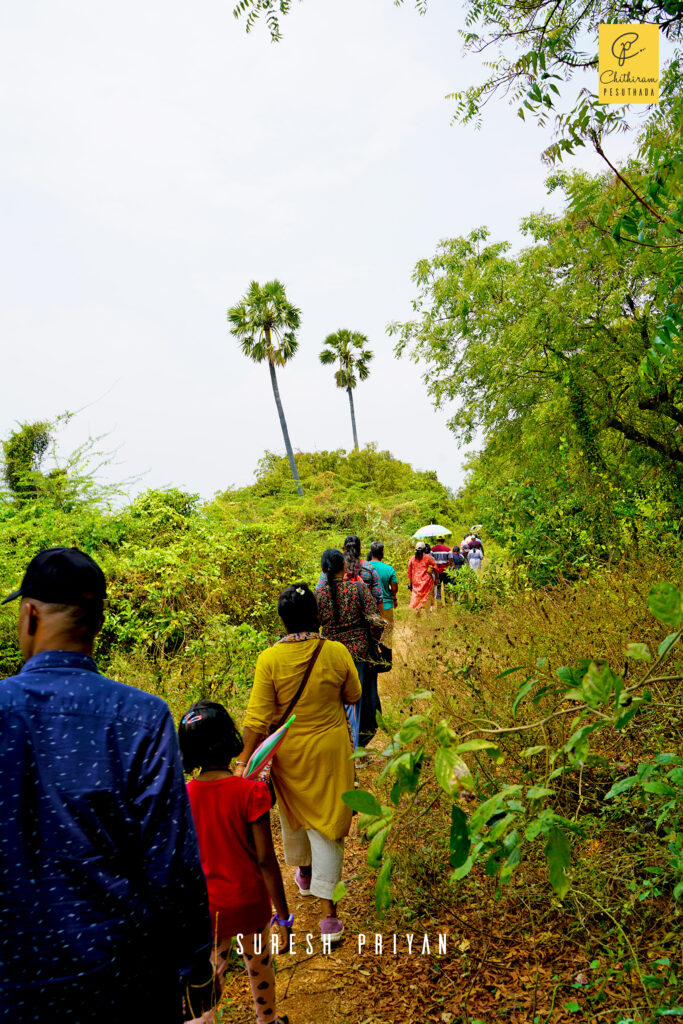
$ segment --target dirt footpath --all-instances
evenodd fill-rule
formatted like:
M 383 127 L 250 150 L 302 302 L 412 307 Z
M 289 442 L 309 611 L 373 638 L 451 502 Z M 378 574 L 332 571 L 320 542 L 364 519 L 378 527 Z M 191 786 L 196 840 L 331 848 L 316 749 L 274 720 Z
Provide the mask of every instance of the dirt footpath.
M 375 905 L 375 872 L 366 866 L 367 843 L 357 832 L 355 816 L 345 847 L 343 879 L 349 890 L 339 905 L 339 914 L 346 927 L 342 941 L 329 953 L 323 953 L 320 937 L 320 904 L 314 897 L 301 897 L 294 881 L 294 869 L 284 865 L 277 815 L 273 815 L 273 834 L 290 907 L 295 917 L 293 954 L 280 953 L 276 960 L 277 1011 L 288 1015 L 290 1024 L 390 1024 L 401 1021 L 455 1024 L 454 1015 L 444 1010 L 455 992 L 451 981 L 446 995 L 437 993 L 450 969 L 452 958 L 423 955 L 417 948 L 409 955 L 403 933 L 397 936 L 397 953 L 392 952 L 393 924 L 379 921 Z M 254 1020 L 253 1006 L 245 968 L 236 957 L 227 976 L 219 1018 L 220 1024 L 245 1024 Z M 394 671 L 379 676 L 380 695 L 384 706 L 388 708 L 405 688 L 413 686 L 404 669 L 416 627 L 412 620 L 397 624 L 393 635 Z M 380 755 L 387 738 L 378 734 L 370 748 L 374 755 L 368 767 L 356 772 L 359 785 L 374 792 L 386 761 Z M 449 955 L 462 938 L 450 923 L 428 921 L 415 928 L 415 947 L 423 943 L 423 929 L 436 939 L 437 931 L 449 931 Z M 375 955 L 375 934 L 383 934 L 383 954 Z M 365 945 L 359 946 L 359 936 L 365 936 Z

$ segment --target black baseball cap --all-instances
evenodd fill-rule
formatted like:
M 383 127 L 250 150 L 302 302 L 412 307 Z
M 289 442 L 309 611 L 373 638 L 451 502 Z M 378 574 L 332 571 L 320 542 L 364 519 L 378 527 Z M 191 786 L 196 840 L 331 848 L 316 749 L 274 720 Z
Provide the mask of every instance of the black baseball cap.
M 49 603 L 84 606 L 93 603 L 104 603 L 106 599 L 106 581 L 102 570 L 90 556 L 76 548 L 55 547 L 41 551 L 29 563 L 20 588 L 4 598 L 0 604 L 5 604 L 20 597 L 32 598 Z

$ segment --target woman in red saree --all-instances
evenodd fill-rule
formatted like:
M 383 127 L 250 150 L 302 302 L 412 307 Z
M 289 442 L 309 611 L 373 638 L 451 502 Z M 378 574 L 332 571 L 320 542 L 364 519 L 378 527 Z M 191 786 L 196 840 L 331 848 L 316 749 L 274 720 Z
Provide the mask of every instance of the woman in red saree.
M 415 555 L 410 560 L 408 567 L 408 586 L 411 593 L 410 608 L 416 609 L 418 616 L 421 611 L 430 601 L 434 586 L 434 580 L 437 569 L 436 563 L 432 556 L 425 553 L 425 543 L 421 541 L 417 543 Z

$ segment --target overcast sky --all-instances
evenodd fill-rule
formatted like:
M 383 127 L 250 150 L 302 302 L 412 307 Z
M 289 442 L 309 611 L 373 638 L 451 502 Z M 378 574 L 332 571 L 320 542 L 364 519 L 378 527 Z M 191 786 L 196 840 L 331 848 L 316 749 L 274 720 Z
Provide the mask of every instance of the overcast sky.
M 266 368 L 245 360 L 226 326 L 225 310 L 242 296 L 250 281 L 279 278 L 302 313 L 299 354 L 278 376 L 293 447 L 304 450 L 351 447 L 347 395 L 334 387 L 331 368 L 319 365 L 318 352 L 326 335 L 342 326 L 366 333 L 376 354 L 370 379 L 355 392 L 359 437 L 459 487 L 462 455 L 445 426 L 446 413 L 433 411 L 413 363 L 395 360 L 385 324 L 410 316 L 411 270 L 418 259 L 432 254 L 438 241 L 486 223 L 496 237 L 518 241 L 517 221 L 532 209 L 555 208 L 559 198 L 544 195 L 540 152 L 549 138 L 500 100 L 488 108 L 483 130 L 449 126 L 452 109 L 444 94 L 482 78 L 478 58 L 461 56 L 458 3 L 433 0 L 425 18 L 388 0 L 305 0 L 284 23 L 285 41 L 272 45 L 263 24 L 248 35 L 232 15 L 233 0 L 120 0 L 115 6 L 92 0 L 25 0 L 3 5 L 0 62 L 2 228 L 0 322 L 5 351 L 0 379 L 0 438 L 17 424 L 82 409 L 62 437 L 67 450 L 91 434 L 108 434 L 106 446 L 118 449 L 116 478 L 145 474 L 137 487 L 175 485 L 210 496 L 217 490 L 249 482 L 264 449 L 285 451 Z

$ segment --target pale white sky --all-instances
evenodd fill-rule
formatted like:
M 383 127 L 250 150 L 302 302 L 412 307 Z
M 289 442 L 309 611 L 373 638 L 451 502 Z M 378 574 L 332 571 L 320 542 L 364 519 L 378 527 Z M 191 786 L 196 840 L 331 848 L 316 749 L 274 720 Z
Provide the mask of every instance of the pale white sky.
M 462 481 L 461 455 L 445 425 L 446 413 L 433 411 L 414 365 L 394 359 L 386 322 L 409 317 L 414 263 L 433 252 L 438 241 L 487 223 L 495 237 L 517 239 L 517 223 L 524 214 L 559 201 L 545 195 L 539 153 L 549 138 L 502 101 L 489 106 L 483 131 L 449 125 L 453 107 L 443 96 L 482 77 L 477 58 L 461 56 L 459 5 L 451 0 L 433 0 L 427 17 L 386 0 L 305 0 L 284 23 L 285 40 L 274 46 L 263 25 L 248 35 L 232 15 L 233 0 L 120 0 L 115 6 L 91 0 L 26 0 L 3 6 L 0 16 L 0 185 L 2 196 L 0 324 L 5 350 L 0 386 L 0 437 L 6 437 L 16 422 L 50 418 L 66 410 L 85 409 L 64 432 L 65 447 L 107 432 L 109 448 L 120 448 L 115 477 L 146 474 L 138 487 L 175 485 L 211 496 L 215 491 L 249 482 L 264 449 L 284 450 L 266 367 L 246 361 L 226 328 L 225 309 L 240 298 L 251 280 L 281 279 L 302 314 L 299 354 L 278 378 L 293 445 L 302 450 L 351 447 L 349 403 L 317 356 L 326 335 L 342 326 L 366 333 L 376 354 L 371 378 L 355 394 L 360 442 L 372 441 L 457 488 Z

